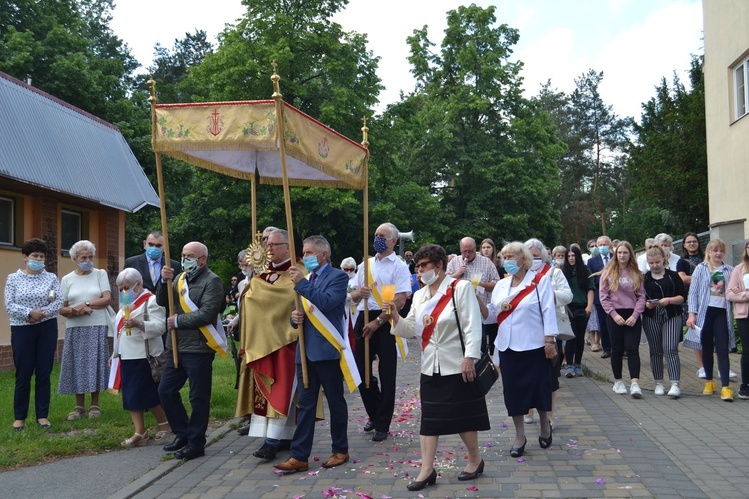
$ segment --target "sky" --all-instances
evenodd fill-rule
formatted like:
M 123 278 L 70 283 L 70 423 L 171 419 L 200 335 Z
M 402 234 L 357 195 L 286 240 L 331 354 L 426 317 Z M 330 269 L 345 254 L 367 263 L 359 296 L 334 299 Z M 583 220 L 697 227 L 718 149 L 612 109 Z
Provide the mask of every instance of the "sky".
M 474 0 L 481 7 L 496 6 L 497 22 L 519 30 L 520 39 L 510 60 L 523 62 L 524 96 L 531 97 L 538 94 L 541 85 L 550 79 L 553 88 L 569 94 L 576 88 L 574 80 L 590 69 L 605 73 L 599 90 L 603 99 L 620 117 L 631 116 L 639 121 L 642 105 L 655 95 L 655 89 L 665 77 L 670 84 L 675 74 L 688 87 L 688 72 L 691 56 L 702 54 L 702 0 Z M 388 104 L 399 101 L 400 91 L 410 92 L 414 84 L 407 58 L 410 52 L 405 39 L 416 29 L 428 26 L 429 39 L 439 47 L 446 24 L 446 12 L 471 2 L 449 0 L 350 0 L 346 9 L 333 18 L 347 30 L 368 35 L 368 49 L 380 58 L 378 73 L 386 89 L 379 96 L 378 113 Z M 124 41 L 144 68 L 151 64 L 156 42 L 171 50 L 175 40 L 196 29 L 205 30 L 214 44 L 218 33 L 241 17 L 245 10 L 240 0 L 118 0 L 110 26 L 116 35 Z M 237 99 L 261 99 L 269 96 L 242 96 Z

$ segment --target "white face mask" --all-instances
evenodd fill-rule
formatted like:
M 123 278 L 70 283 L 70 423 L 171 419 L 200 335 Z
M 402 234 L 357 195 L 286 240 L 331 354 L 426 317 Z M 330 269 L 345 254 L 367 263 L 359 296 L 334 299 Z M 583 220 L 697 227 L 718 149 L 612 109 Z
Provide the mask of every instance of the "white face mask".
M 534 258 L 533 260 L 532 271 L 537 272 L 543 268 L 544 264 L 543 260 L 540 258 Z
M 559 266 L 563 266 L 564 262 L 564 259 L 562 258 L 555 260 L 555 264 Z
M 421 274 L 420 279 L 426 286 L 433 284 L 437 280 L 439 276 L 434 269 L 431 269 Z

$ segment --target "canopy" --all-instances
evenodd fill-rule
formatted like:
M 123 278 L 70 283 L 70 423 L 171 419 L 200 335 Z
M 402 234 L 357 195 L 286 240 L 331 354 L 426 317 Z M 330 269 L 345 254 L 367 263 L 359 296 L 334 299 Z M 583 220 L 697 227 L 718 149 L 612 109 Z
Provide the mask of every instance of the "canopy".
M 280 145 L 277 141 L 277 114 L 274 100 L 178 104 L 154 104 L 153 149 L 197 166 L 242 179 L 252 180 L 257 168 L 261 183 L 281 185 L 283 178 L 279 155 Z M 367 149 L 316 120 L 282 100 L 284 121 L 283 126 L 287 172 L 289 185 L 363 189 L 365 185 Z

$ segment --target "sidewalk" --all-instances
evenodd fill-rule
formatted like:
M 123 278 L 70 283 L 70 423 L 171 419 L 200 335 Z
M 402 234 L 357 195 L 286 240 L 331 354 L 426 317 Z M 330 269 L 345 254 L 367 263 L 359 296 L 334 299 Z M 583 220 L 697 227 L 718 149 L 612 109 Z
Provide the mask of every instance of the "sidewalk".
M 478 435 L 487 470 L 475 482 L 459 482 L 456 477 L 465 464 L 465 452 L 457 436 L 441 437 L 437 456 L 440 479 L 419 493 L 406 491 L 406 485 L 418 474 L 419 454 L 418 345 L 412 341 L 409 359 L 399 363 L 396 411 L 389 440 L 375 444 L 361 429 L 366 419 L 358 393 L 349 395 L 349 438 L 351 462 L 329 471 L 320 467 L 330 453 L 329 421 L 318 422 L 309 472 L 286 476 L 275 475 L 271 463 L 262 462 L 251 455 L 261 444 L 260 438 L 239 437 L 229 424 L 213 433 L 205 457 L 188 462 L 162 461 L 160 449 L 153 445 L 97 456 L 83 457 L 2 474 L 3 496 L 14 497 L 45 497 L 182 498 L 307 498 L 466 497 L 749 497 L 749 436 L 743 429 L 746 419 L 746 401 L 722 402 L 718 395 L 702 397 L 702 381 L 696 379 L 693 353 L 687 349 L 681 353 L 683 398 L 654 397 L 646 344 L 640 347 L 644 399 L 638 400 L 611 392 L 610 374 L 610 362 L 587 349 L 582 361 L 592 377 L 561 379 L 554 425 L 554 443 L 550 450 L 541 450 L 537 444 L 538 422 L 527 426 L 528 444 L 524 458 L 514 459 L 509 456 L 514 430 L 503 406 L 501 384 L 496 385 L 487 400 L 493 429 Z M 118 484 L 106 484 L 110 473 L 125 475 Z M 738 355 L 731 355 L 731 365 L 738 372 Z M 282 452 L 274 462 L 285 460 L 289 453 Z

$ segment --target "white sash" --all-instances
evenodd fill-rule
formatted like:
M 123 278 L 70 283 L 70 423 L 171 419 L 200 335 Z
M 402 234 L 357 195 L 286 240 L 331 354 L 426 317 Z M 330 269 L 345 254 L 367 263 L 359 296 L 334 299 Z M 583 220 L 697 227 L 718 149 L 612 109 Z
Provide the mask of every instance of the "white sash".
M 228 345 L 223 325 L 220 319 L 220 315 L 217 315 L 215 324 L 210 324 L 199 328 L 203 334 L 207 341 L 208 346 L 224 358 L 226 357 Z M 178 284 L 179 298 L 183 311 L 195 312 L 200 308 L 189 298 L 189 289 L 184 272 L 179 276 Z
M 361 379 L 348 339 L 348 334 L 341 335 L 339 331 L 317 307 L 304 297 L 301 297 L 302 304 L 306 315 L 315 327 L 332 346 L 339 352 L 340 358 L 340 365 L 344 378 L 351 393 L 353 393 L 361 383 Z

